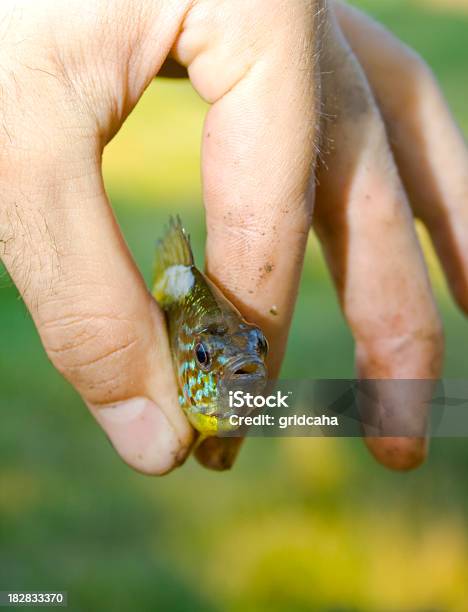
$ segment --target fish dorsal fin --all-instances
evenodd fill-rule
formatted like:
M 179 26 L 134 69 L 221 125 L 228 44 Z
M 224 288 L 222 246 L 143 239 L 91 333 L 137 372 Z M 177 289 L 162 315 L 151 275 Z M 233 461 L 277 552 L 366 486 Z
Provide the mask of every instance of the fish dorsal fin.
M 189 236 L 184 229 L 179 216 L 175 217 L 170 217 L 169 226 L 164 237 L 157 243 L 153 277 L 153 283 L 159 279 L 169 267 L 177 265 L 186 266 L 192 266 L 194 263 Z
M 161 304 L 176 301 L 183 296 L 184 291 L 188 290 L 193 280 L 193 276 L 190 270 L 194 263 L 189 237 L 182 225 L 179 216 L 170 218 L 169 226 L 164 237 L 157 243 L 153 277 L 153 295 Z

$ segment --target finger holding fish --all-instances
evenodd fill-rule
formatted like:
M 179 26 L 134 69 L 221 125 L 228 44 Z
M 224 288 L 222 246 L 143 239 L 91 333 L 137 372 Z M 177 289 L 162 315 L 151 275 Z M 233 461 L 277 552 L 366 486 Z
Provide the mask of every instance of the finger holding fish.
M 317 29 L 321 2 L 268 2 L 264 23 L 258 25 L 259 33 L 255 47 L 258 55 L 253 58 L 247 53 L 236 56 L 236 73 L 241 75 L 221 97 L 215 99 L 205 121 L 202 151 L 202 176 L 207 225 L 206 273 L 248 320 L 262 329 L 270 344 L 267 366 L 270 378 L 278 375 L 284 352 L 300 278 L 311 218 L 313 198 L 313 173 L 315 162 L 317 130 L 318 77 L 316 73 Z M 224 40 L 228 23 L 239 38 L 232 43 L 241 48 L 252 49 L 248 44 L 252 29 L 245 27 L 252 5 L 248 3 L 223 3 L 223 20 L 214 24 L 219 40 Z M 230 466 L 240 444 L 238 439 L 210 440 L 197 448 L 197 456 L 201 462 L 215 469 L 223 469 Z M 204 79 L 202 69 L 206 67 L 206 74 L 219 75 L 222 82 L 225 78 L 225 64 L 218 63 L 218 55 L 206 53 L 200 63 L 191 67 L 188 73 L 201 95 L 213 101 L 213 92 Z M 234 10 L 241 5 L 246 12 Z M 229 44 L 222 54 L 229 54 Z

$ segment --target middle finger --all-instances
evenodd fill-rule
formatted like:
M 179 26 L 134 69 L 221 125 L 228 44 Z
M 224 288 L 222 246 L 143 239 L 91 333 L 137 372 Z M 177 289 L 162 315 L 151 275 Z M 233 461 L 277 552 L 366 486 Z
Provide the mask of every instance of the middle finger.
M 427 273 L 413 224 L 407 198 L 398 175 L 382 121 L 363 71 L 344 38 L 331 11 L 322 56 L 322 80 L 325 114 L 323 125 L 321 163 L 319 167 L 315 227 L 323 246 L 345 316 L 352 330 L 356 343 L 356 358 L 359 377 L 369 379 L 436 379 L 440 373 L 442 350 L 442 332 Z M 417 436 L 367 438 L 366 442 L 377 459 L 389 467 L 407 469 L 420 463 L 426 453 L 424 400 L 427 392 L 423 385 L 402 403 L 396 384 L 385 398 L 381 395 L 372 407 L 373 413 L 371 419 L 382 436 L 395 429 L 420 432 Z

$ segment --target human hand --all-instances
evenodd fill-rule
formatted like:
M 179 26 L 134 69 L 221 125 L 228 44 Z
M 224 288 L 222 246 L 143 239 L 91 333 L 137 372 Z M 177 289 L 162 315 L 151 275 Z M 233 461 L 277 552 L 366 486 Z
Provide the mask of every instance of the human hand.
M 188 70 L 195 89 L 211 104 L 203 135 L 203 184 L 208 226 L 207 259 L 209 273 L 250 320 L 261 325 L 270 341 L 270 372 L 274 375 L 279 369 L 293 308 L 311 216 L 310 178 L 315 162 L 317 83 L 315 57 L 316 1 L 226 0 L 169 1 L 89 0 L 59 2 L 52 0 L 9 0 L 0 5 L 2 117 L 0 135 L 2 151 L 0 226 L 1 257 L 32 316 L 50 360 L 78 391 L 122 458 L 131 466 L 145 473 L 162 474 L 184 460 L 192 441 L 192 432 L 179 407 L 163 314 L 149 294 L 120 233 L 105 193 L 101 170 L 102 147 L 114 136 L 169 53 Z M 216 458 L 205 461 L 216 468 Z
M 318 85 L 322 71 L 323 114 L 334 120 L 323 122 L 315 226 L 324 246 L 345 313 L 356 337 L 359 375 L 369 378 L 433 378 L 439 375 L 442 347 L 440 326 L 421 255 L 381 118 L 356 58 L 349 50 L 332 15 L 317 14 L 321 3 L 279 4 L 273 12 L 270 3 L 215 4 L 207 0 L 180 7 L 167 2 L 140 3 L 137 16 L 130 2 L 70 5 L 65 9 L 50 1 L 37 2 L 23 14 L 24 2 L 10 2 L 4 11 L 5 45 L 2 52 L 4 104 L 4 202 L 0 224 L 4 261 L 30 309 L 51 360 L 77 388 L 123 458 L 133 467 L 148 473 L 164 473 L 183 459 L 191 442 L 192 433 L 178 407 L 163 317 L 147 292 L 113 220 L 103 188 L 100 165 L 103 146 L 118 129 L 169 52 L 188 69 L 193 83 L 202 96 L 213 104 L 205 126 L 203 146 L 203 178 L 208 227 L 207 270 L 249 319 L 261 325 L 271 341 L 271 375 L 278 372 L 294 303 L 311 211 L 307 190 L 317 144 Z M 392 39 L 368 35 L 377 27 L 345 7 L 337 7 L 339 20 L 367 72 L 388 127 L 399 133 L 403 121 L 412 137 L 391 146 L 411 200 L 418 201 L 435 238 L 459 302 L 466 306 L 466 277 L 462 246 L 467 219 L 459 204 L 466 180 L 466 151 L 431 76 L 419 59 Z M 376 456 L 389 467 L 412 467 L 422 460 L 426 447 L 423 439 L 372 438 L 367 441 Z M 213 467 L 225 467 L 232 463 L 239 441 L 210 439 L 199 451 L 200 460 Z M 437 109 L 426 126 L 417 113 L 398 114 L 395 94 L 408 95 L 403 81 Z M 457 151 L 455 163 L 441 175 L 438 146 L 427 145 L 441 130 L 448 146 Z M 420 79 L 381 78 L 374 65 L 380 58 L 399 75 L 403 69 Z M 422 152 L 427 183 L 423 198 L 415 161 Z M 410 406 L 394 406 L 398 418 L 415 418 Z M 162 411 L 144 399 L 123 406 L 122 400 L 141 397 L 156 401 Z M 435 201 L 438 213 L 431 223 L 428 202 Z M 361 28 L 367 28 L 368 46 L 359 45 Z M 270 315 L 271 304 L 277 305 L 278 316 Z M 369 209 L 367 195 L 378 204 Z M 392 261 L 386 256 L 389 251 L 399 255 Z M 401 68 L 401 56 L 412 59 Z M 453 224 L 455 202 L 458 224 Z
M 358 376 L 367 379 L 435 379 L 440 376 L 443 356 L 443 336 L 425 265 L 413 224 L 413 216 L 420 218 L 429 231 L 455 299 L 464 312 L 468 312 L 468 211 L 466 204 L 468 189 L 468 154 L 464 140 L 452 117 L 433 75 L 421 58 L 374 21 L 343 3 L 333 2 L 316 22 L 320 40 L 319 69 L 321 76 L 321 131 L 314 227 L 322 244 L 345 316 L 355 338 Z M 366 432 L 380 432 L 382 436 L 368 435 L 366 442 L 375 457 L 386 466 L 396 469 L 408 469 L 421 464 L 427 452 L 426 428 L 427 402 L 431 384 L 388 385 L 376 383 L 380 398 L 365 407 L 364 420 L 373 427 Z M 231 463 L 239 445 L 239 440 L 209 441 L 211 455 Z M 392 437 L 389 431 L 420 431 L 418 436 Z

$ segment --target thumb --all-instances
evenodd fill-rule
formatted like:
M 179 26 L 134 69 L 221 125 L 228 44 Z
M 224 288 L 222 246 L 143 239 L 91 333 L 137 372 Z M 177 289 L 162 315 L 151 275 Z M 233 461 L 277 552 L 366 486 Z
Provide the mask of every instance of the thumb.
M 75 387 L 123 459 L 135 469 L 152 474 L 166 473 L 183 459 L 191 442 L 191 430 L 179 407 L 163 315 L 147 291 L 118 228 L 105 193 L 101 171 L 102 145 L 119 127 L 164 59 L 178 30 L 183 7 L 171 4 L 151 3 L 137 11 L 132 3 L 122 2 L 119 7 L 117 28 L 111 29 L 110 3 L 101 3 L 96 11 L 78 11 L 73 19 L 64 21 L 65 8 L 55 3 L 49 12 L 31 10 L 6 30 L 2 60 L 5 68 L 1 77 L 2 168 L 1 179 L 0 240 L 5 246 L 3 261 L 29 309 L 51 362 Z M 27 41 L 18 48 L 16 38 Z M 107 49 L 103 57 L 93 51 Z M 90 13 L 92 20 L 78 17 Z M 133 28 L 125 28 L 127 17 Z
M 191 442 L 191 430 L 179 407 L 163 315 L 149 294 L 124 242 L 107 200 L 102 181 L 100 152 L 82 144 L 74 147 L 71 153 L 61 141 L 50 142 L 47 151 L 33 159 L 8 161 L 2 182 L 2 204 L 0 208 L 0 238 L 7 247 L 2 257 L 33 318 L 47 353 L 53 364 L 75 387 L 123 459 L 134 468 L 145 473 L 160 474 L 168 471 L 183 459 Z

